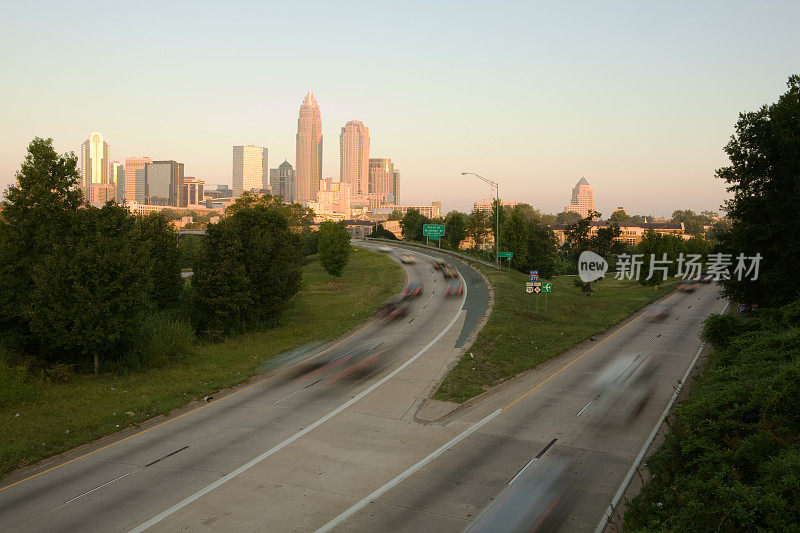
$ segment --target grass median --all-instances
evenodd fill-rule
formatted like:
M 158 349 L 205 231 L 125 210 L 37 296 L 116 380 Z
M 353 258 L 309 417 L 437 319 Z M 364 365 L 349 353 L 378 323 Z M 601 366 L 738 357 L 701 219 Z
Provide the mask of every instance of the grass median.
M 433 397 L 438 400 L 462 403 L 509 379 L 558 355 L 591 337 L 607 330 L 640 308 L 665 294 L 667 290 L 642 286 L 637 281 L 608 279 L 592 283 L 593 293 L 587 297 L 574 285 L 572 277 L 557 277 L 552 280 L 552 293 L 538 295 L 540 313 L 536 314 L 536 295 L 525 293 L 525 284 L 530 278 L 517 271 L 482 269 L 493 285 L 495 302 L 491 315 L 472 346 L 445 378 Z
M 333 278 L 324 271 L 315 257 L 303 270 L 304 289 L 293 299 L 275 327 L 268 330 L 244 334 L 219 343 L 196 343 L 182 362 L 144 371 L 118 375 L 108 374 L 98 376 L 71 374 L 64 383 L 18 374 L 22 370 L 6 367 L 0 369 L 0 384 L 4 389 L 0 404 L 0 475 L 162 414 L 222 389 L 247 381 L 267 359 L 308 342 L 334 339 L 365 320 L 388 298 L 399 291 L 404 280 L 403 270 L 385 255 L 361 249 L 354 253 L 341 278 Z

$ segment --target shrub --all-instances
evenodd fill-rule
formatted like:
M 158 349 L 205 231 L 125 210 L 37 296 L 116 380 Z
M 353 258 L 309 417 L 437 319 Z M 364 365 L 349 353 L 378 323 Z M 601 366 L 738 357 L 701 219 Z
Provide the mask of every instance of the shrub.
M 174 312 L 160 311 L 149 315 L 145 318 L 133 340 L 131 351 L 131 356 L 126 362 L 126 366 L 131 367 L 135 365 L 141 367 L 158 367 L 185 360 L 195 341 L 195 334 L 190 321 Z
M 716 348 L 723 348 L 728 346 L 733 338 L 742 331 L 742 324 L 740 319 L 732 315 L 713 313 L 704 320 L 701 336 L 702 340 L 710 344 Z

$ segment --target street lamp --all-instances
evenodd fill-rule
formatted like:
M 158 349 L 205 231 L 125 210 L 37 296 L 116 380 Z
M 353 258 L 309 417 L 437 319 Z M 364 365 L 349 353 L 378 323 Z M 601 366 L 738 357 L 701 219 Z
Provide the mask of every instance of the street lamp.
M 486 178 L 476 173 L 463 171 L 461 175 L 473 175 L 495 188 L 496 194 L 496 227 L 495 236 L 496 260 L 499 269 L 500 266 L 499 249 L 500 231 L 499 216 L 501 207 L 499 197 L 499 183 Z

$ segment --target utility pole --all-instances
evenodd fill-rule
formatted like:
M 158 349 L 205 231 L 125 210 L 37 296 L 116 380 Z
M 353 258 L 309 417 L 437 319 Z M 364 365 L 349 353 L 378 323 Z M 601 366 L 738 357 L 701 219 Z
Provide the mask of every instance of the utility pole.
M 495 188 L 496 194 L 496 220 L 495 241 L 496 261 L 499 269 L 501 267 L 499 252 L 500 228 L 500 222 L 499 217 L 501 206 L 499 196 L 499 183 L 472 172 L 462 171 L 461 175 L 473 175 Z

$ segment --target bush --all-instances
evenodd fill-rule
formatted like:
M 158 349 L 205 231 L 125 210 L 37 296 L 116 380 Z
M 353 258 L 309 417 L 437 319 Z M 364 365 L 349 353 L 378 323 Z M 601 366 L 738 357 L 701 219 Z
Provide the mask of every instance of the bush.
M 339 223 L 335 223 L 331 221 L 327 221 L 320 224 L 319 235 L 319 246 L 320 262 L 323 267 L 330 275 L 338 277 L 341 276 L 343 269 L 349 261 L 351 252 L 350 243 L 350 234 L 346 229 L 343 222 Z
M 36 399 L 38 395 L 37 387 L 31 381 L 27 366 L 21 365 L 11 365 L 0 357 L 0 410 L 23 401 L 32 401 Z
M 153 213 L 146 216 L 137 216 L 136 223 L 137 233 L 149 260 L 148 270 L 151 280 L 150 299 L 161 309 L 175 305 L 181 292 L 183 281 L 181 277 L 181 253 L 178 246 L 178 237 L 166 216 L 160 213 Z
M 723 314 L 713 313 L 704 320 L 701 336 L 702 340 L 710 344 L 716 348 L 723 348 L 728 346 L 733 338 L 742 331 L 742 321 L 737 317 L 727 314 Z
M 190 321 L 174 312 L 160 311 L 149 315 L 145 318 L 133 340 L 129 356 L 124 364 L 126 370 L 132 370 L 138 367 L 161 367 L 171 363 L 184 361 L 189 353 L 195 341 L 195 334 Z

